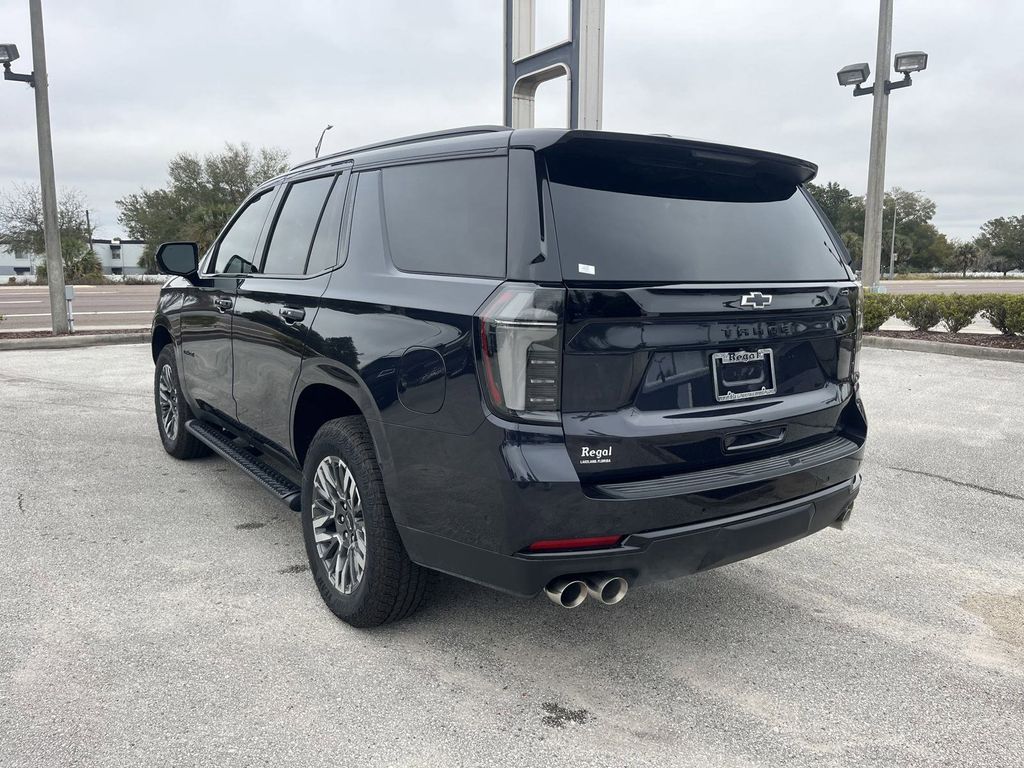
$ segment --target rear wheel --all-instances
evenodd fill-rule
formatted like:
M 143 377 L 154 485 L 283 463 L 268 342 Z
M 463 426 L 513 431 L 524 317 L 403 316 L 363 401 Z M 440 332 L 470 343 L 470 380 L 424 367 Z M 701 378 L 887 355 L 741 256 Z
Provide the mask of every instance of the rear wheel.
M 185 423 L 194 417 L 180 387 L 173 344 L 166 344 L 157 357 L 154 384 L 154 396 L 159 435 L 167 453 L 179 459 L 191 459 L 210 454 L 209 448 L 185 429 Z
M 357 627 L 372 627 L 404 618 L 417 608 L 424 595 L 426 572 L 409 559 L 394 524 L 372 442 L 364 421 L 358 417 L 347 417 L 328 422 L 316 433 L 306 457 L 303 474 L 303 534 L 313 577 L 322 597 L 332 612 L 347 623 Z

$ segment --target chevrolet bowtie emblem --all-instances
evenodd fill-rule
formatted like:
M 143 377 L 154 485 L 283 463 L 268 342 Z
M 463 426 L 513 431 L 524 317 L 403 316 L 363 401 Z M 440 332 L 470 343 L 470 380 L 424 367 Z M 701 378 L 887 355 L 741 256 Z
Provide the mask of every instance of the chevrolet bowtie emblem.
M 773 299 L 772 295 L 767 295 L 760 292 L 753 292 L 742 296 L 741 301 L 741 306 L 750 307 L 759 309 L 764 308 L 770 305 Z

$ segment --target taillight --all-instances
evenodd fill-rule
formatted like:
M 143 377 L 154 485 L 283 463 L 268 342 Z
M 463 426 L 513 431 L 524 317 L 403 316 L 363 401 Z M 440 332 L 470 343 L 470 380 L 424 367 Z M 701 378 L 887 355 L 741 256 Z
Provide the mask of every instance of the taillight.
M 490 406 L 496 414 L 515 419 L 549 422 L 558 421 L 560 417 L 562 315 L 565 299 L 565 289 L 541 287 L 533 284 L 505 283 L 498 288 L 478 311 L 478 340 L 481 385 Z
M 853 357 L 853 366 L 852 377 L 855 384 L 859 379 L 859 361 L 863 334 L 864 312 L 864 306 L 866 293 L 863 285 L 858 282 L 855 295 L 856 303 L 856 318 L 855 345 Z

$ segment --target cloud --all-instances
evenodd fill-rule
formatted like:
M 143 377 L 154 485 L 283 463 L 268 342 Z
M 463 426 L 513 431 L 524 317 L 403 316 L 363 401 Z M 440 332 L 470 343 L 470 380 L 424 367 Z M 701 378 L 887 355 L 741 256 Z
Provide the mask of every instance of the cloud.
M 210 152 L 231 140 L 284 147 L 296 162 L 309 156 L 324 123 L 336 125 L 325 141 L 325 151 L 440 127 L 501 121 L 502 15 L 500 2 L 445 0 L 429 3 L 342 0 L 134 2 L 49 0 L 45 2 L 57 183 L 82 188 L 106 234 L 119 234 L 114 200 L 139 188 L 162 185 L 168 160 L 178 151 Z M 837 86 L 834 72 L 845 63 L 873 59 L 877 16 L 874 2 L 804 0 L 721 0 L 705 3 L 609 0 L 607 4 L 604 120 L 606 129 L 677 134 L 786 152 L 818 162 L 822 180 L 836 180 L 859 193 L 865 186 L 871 103 Z M 894 49 L 925 49 L 931 54 L 930 69 L 891 97 L 887 186 L 922 189 L 938 203 L 937 226 L 954 236 L 971 236 L 987 218 L 1024 213 L 1024 158 L 1018 140 L 1024 121 L 1024 70 L 1017 31 L 1024 26 L 1024 6 L 1009 0 L 903 0 L 896 7 Z M 28 87 L 0 84 L 4 119 L 0 128 L 0 184 L 37 178 L 32 94 Z M 5 35 L 22 46 L 21 70 L 31 68 L 28 23 L 25 4 L 2 0 Z M 557 120 L 562 97 L 557 88 L 542 97 L 538 115 Z M 559 31 L 544 29 L 539 37 L 554 40 Z M 545 11 L 546 24 L 561 17 Z

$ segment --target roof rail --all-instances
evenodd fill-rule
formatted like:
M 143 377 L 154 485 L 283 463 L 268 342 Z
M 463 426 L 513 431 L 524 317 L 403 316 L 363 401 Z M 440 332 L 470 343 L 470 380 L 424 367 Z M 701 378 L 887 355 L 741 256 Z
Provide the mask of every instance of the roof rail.
M 366 151 L 410 144 L 444 138 L 485 133 L 511 131 L 511 127 L 494 125 L 477 125 L 425 133 L 380 142 L 349 149 L 304 162 L 294 166 L 290 170 L 311 166 L 331 159 Z

